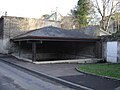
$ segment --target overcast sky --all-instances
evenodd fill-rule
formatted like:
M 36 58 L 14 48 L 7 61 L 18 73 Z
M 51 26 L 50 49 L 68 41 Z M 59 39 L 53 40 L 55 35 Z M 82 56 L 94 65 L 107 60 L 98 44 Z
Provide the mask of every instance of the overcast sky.
M 32 17 L 39 18 L 41 15 L 45 14 L 49 14 L 52 12 L 50 11 L 55 11 L 56 9 L 56 7 L 58 7 L 58 11 L 63 15 L 67 15 L 68 12 L 69 14 L 70 9 L 72 9 L 76 4 L 77 6 L 77 1 L 79 0 L 0 0 L 0 17 L 6 10 L 9 16 L 13 16 L 28 17 Z

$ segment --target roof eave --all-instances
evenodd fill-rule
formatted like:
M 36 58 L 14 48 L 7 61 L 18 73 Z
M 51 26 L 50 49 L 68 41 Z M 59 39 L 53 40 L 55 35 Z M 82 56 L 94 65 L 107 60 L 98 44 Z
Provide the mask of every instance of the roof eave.
M 35 37 L 24 37 L 11 39 L 11 40 L 16 41 L 42 41 L 40 40 L 47 41 L 97 41 L 101 39 L 99 38 L 75 38 L 61 37 L 37 37 L 33 36 Z

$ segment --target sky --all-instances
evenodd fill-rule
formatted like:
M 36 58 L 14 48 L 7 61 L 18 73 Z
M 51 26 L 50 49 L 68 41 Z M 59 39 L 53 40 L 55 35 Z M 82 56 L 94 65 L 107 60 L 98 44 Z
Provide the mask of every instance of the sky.
M 60 13 L 62 13 L 60 14 L 64 16 L 67 15 L 69 12 L 70 14 L 70 9 L 73 9 L 77 3 L 78 0 L 0 0 L 1 5 L 0 6 L 0 16 L 5 14 L 3 13 L 6 11 L 7 11 L 7 15 L 10 16 L 26 17 L 38 18 L 42 17 L 40 16 L 46 14 L 51 14 L 51 12 L 56 10 L 56 6 L 57 7 L 57 11 Z

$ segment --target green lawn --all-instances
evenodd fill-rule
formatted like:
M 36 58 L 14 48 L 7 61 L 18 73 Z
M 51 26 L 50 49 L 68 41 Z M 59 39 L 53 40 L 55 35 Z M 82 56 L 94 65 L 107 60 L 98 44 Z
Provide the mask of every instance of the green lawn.
M 79 70 L 80 70 L 91 73 L 98 75 L 107 76 L 116 78 L 120 78 L 120 64 L 87 64 L 83 65 L 80 65 Z

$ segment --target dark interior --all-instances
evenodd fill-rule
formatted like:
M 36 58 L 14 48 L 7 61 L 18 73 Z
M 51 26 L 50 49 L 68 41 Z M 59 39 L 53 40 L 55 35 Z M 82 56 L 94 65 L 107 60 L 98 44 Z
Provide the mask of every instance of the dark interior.
M 96 53 L 96 42 L 91 42 L 81 41 L 83 42 L 75 41 L 77 42 L 73 41 L 75 42 L 71 41 L 43 41 L 41 42 L 37 42 L 36 45 L 36 60 L 44 61 L 45 60 L 49 61 L 50 60 L 62 60 L 71 59 L 86 58 L 91 58 L 96 57 L 95 51 Z M 20 49 L 21 53 L 22 51 L 21 56 L 25 56 L 26 53 L 26 56 L 29 56 L 26 58 L 32 59 L 32 43 L 28 42 L 21 42 Z

